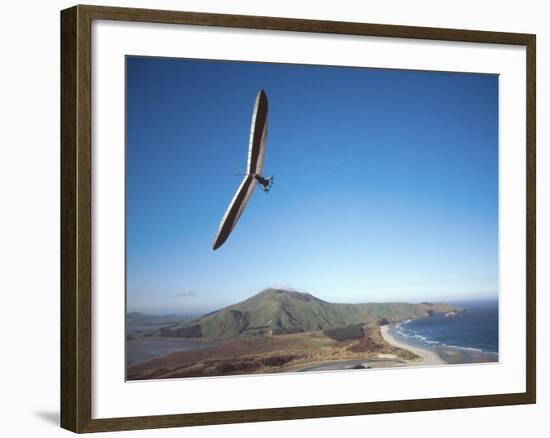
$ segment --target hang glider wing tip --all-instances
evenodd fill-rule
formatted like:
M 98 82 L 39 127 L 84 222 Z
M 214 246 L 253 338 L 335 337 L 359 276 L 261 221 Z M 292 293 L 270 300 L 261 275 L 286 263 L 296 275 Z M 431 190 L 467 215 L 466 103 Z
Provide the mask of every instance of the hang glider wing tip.
M 227 239 L 229 235 L 229 233 L 221 233 L 225 230 L 223 230 L 223 226 L 225 221 L 225 217 L 221 222 L 219 229 L 218 233 L 217 233 L 213 242 L 212 247 L 213 251 L 215 251 L 223 245 Z
M 222 232 L 219 232 L 216 236 L 214 241 L 212 245 L 212 249 L 215 251 L 221 247 L 225 242 L 227 239 L 229 235 L 230 234 L 225 235 L 225 236 L 220 233 Z
M 214 251 L 221 247 L 224 242 L 223 242 L 219 233 L 219 231 L 216 235 L 212 244 L 212 248 Z

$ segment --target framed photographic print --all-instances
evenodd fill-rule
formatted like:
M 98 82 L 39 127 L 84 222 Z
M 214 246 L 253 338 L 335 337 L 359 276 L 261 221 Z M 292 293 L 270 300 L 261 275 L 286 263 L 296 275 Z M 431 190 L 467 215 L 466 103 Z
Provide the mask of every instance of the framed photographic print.
M 88 6 L 76 6 L 61 12 L 61 425 L 75 433 L 535 403 L 535 35 L 525 34 Z

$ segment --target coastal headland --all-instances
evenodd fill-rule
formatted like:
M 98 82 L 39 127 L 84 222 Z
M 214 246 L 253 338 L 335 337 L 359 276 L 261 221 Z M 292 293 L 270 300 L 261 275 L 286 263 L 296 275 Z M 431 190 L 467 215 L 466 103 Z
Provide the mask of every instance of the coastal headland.
M 136 345 L 154 344 L 156 348 L 164 342 L 169 343 L 170 349 L 148 359 L 130 364 L 127 369 L 127 380 L 134 380 L 266 373 L 295 372 L 391 367 L 439 365 L 459 362 L 465 358 L 452 349 L 438 351 L 403 342 L 392 335 L 391 325 L 410 319 L 427 318 L 434 314 L 462 312 L 462 308 L 440 303 L 385 303 L 351 304 L 329 303 L 305 293 L 274 289 L 267 289 L 245 301 L 192 320 L 172 323 L 140 336 L 133 336 L 127 340 L 127 354 Z

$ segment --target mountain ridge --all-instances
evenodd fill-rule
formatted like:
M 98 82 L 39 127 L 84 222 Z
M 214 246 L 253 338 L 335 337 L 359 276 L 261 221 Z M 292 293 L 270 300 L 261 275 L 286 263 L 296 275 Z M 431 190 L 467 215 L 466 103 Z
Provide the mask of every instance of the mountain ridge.
M 324 330 L 352 325 L 373 324 L 380 325 L 397 322 L 407 319 L 414 319 L 427 317 L 434 313 L 445 313 L 463 311 L 459 307 L 441 303 L 364 303 L 352 304 L 327 302 L 308 293 L 280 289 L 268 288 L 247 299 L 192 320 L 174 324 L 155 331 L 152 335 L 166 337 L 177 337 L 223 339 L 245 336 L 265 336 Z

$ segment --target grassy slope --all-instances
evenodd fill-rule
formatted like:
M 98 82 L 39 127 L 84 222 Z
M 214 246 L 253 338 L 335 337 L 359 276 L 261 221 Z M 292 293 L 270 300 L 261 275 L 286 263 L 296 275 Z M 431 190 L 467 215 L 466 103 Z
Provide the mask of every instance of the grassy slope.
M 321 330 L 353 324 L 389 322 L 395 322 L 407 319 L 425 317 L 433 313 L 443 313 L 461 309 L 445 304 L 374 303 L 370 304 L 345 304 L 325 302 L 309 294 L 275 289 L 267 289 L 240 303 L 235 304 L 194 320 L 177 324 L 158 330 L 154 335 L 169 336 L 220 338 L 230 338 L 249 335 L 274 334 Z

